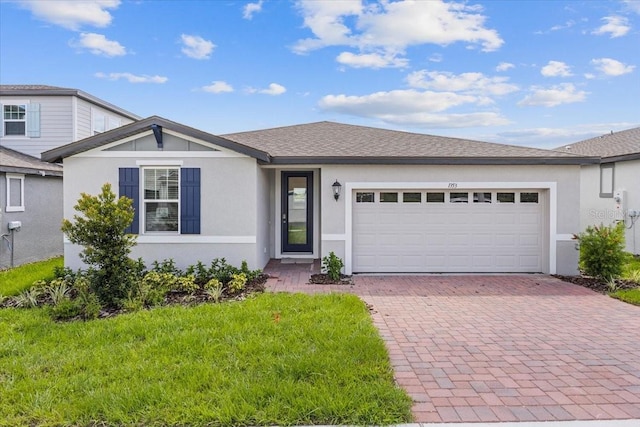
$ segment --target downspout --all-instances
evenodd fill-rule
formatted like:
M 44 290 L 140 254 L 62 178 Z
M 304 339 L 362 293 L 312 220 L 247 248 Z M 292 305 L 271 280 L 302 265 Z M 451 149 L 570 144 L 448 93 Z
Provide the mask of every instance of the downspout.
M 13 246 L 14 240 L 14 233 L 12 229 L 10 233 L 11 234 L 4 234 L 0 235 L 1 238 L 6 241 L 8 248 L 10 252 L 10 267 L 13 268 L 14 266 L 14 249 L 13 251 L 14 245 Z M 7 236 L 11 235 L 11 240 L 8 239 Z

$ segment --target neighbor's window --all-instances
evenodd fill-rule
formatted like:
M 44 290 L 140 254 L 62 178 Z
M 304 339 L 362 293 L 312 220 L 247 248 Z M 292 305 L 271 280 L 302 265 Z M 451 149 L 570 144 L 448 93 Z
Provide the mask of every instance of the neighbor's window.
M 26 136 L 26 112 L 27 108 L 26 104 L 20 104 L 18 105 L 3 105 L 4 133 L 7 136 Z
M 614 190 L 614 169 L 615 163 L 609 163 L 605 164 L 600 164 L 600 192 L 599 196 L 602 198 L 612 198 Z
M 143 168 L 144 177 L 143 202 L 144 209 L 145 231 L 150 232 L 162 231 L 173 232 L 179 232 L 179 180 L 180 172 L 179 168 Z
M 121 119 L 114 116 L 108 115 L 97 109 L 91 109 L 92 121 L 92 129 L 94 135 L 108 131 L 121 126 Z
M 444 197 L 444 192 L 427 192 L 426 195 L 426 202 L 429 203 L 444 203 L 445 195 Z
M 421 198 L 421 193 L 419 192 L 406 192 L 404 193 L 403 194 L 403 202 L 406 203 L 421 203 L 422 199 Z
M 511 193 L 499 192 L 498 191 L 496 199 L 498 203 L 515 203 L 515 193 L 509 192 Z
M 450 195 L 449 199 L 450 203 L 468 203 L 468 193 L 466 192 L 451 192 Z
M 398 201 L 398 193 L 396 192 L 381 192 L 380 195 L 380 202 L 383 203 L 397 203 Z
M 538 193 L 536 192 L 522 192 L 524 193 L 520 193 L 520 203 L 538 203 Z
M 491 192 L 474 192 L 474 197 L 473 199 L 474 203 L 491 203 L 492 201 L 492 196 Z
M 25 211 L 24 200 L 24 175 L 18 174 L 6 174 L 6 212 L 12 212 Z
M 356 195 L 356 202 L 359 203 L 372 203 L 375 201 L 374 194 L 373 192 L 357 192 Z

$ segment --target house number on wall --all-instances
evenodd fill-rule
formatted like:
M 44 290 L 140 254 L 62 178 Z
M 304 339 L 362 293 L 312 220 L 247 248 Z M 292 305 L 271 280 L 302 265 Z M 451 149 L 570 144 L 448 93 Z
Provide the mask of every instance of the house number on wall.
M 458 187 L 458 185 L 459 184 L 455 183 L 450 182 L 448 185 L 448 188 L 450 188 L 454 189 Z

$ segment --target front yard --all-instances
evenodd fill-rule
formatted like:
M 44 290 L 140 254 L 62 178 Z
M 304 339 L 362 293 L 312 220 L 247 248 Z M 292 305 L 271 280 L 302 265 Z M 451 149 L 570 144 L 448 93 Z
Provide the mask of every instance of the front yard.
M 354 296 L 338 295 L 261 294 L 240 302 L 190 307 L 174 306 L 140 311 L 111 318 L 82 322 L 57 323 L 51 320 L 45 309 L 0 309 L 0 425 L 220 425 L 224 426 L 325 424 L 374 425 L 404 423 L 411 420 L 411 402 L 404 391 L 396 386 L 383 342 L 372 324 L 364 303 Z

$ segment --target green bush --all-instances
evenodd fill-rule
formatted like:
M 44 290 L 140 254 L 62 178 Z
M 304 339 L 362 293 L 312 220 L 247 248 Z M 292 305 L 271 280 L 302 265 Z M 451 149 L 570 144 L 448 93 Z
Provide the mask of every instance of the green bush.
M 625 252 L 624 227 L 623 222 L 618 224 L 609 226 L 588 226 L 584 232 L 574 236 L 579 241 L 580 255 L 579 266 L 583 274 L 601 279 L 606 281 L 620 276 L 622 272 L 627 256 Z
M 325 256 L 322 260 L 322 266 L 323 270 L 332 281 L 337 282 L 341 279 L 341 271 L 344 266 L 342 259 L 337 256 L 334 252 L 330 252 L 328 256 Z
M 243 272 L 238 274 L 233 274 L 231 279 L 228 283 L 228 288 L 231 293 L 237 293 L 244 289 L 247 282 L 247 277 Z
M 63 321 L 64 320 L 69 320 L 77 317 L 81 315 L 82 310 L 80 304 L 77 300 L 71 300 L 67 298 L 60 301 L 55 305 L 51 307 L 51 317 L 55 320 Z
M 189 275 L 188 276 L 180 277 L 175 281 L 174 290 L 191 294 L 195 293 L 199 288 L 195 281 L 195 276 Z
M 102 304 L 108 307 L 120 307 L 123 299 L 127 297 L 135 283 L 137 263 L 129 258 L 130 249 L 136 244 L 136 236 L 126 233 L 126 228 L 133 222 L 134 212 L 131 199 L 124 197 L 117 199 L 111 188 L 111 184 L 105 183 L 100 194 L 94 197 L 83 192 L 74 209 L 82 215 L 74 215 L 74 223 L 64 218 L 62 229 L 72 243 L 84 246 L 80 254 L 83 261 L 91 267 L 90 276 L 93 289 Z

